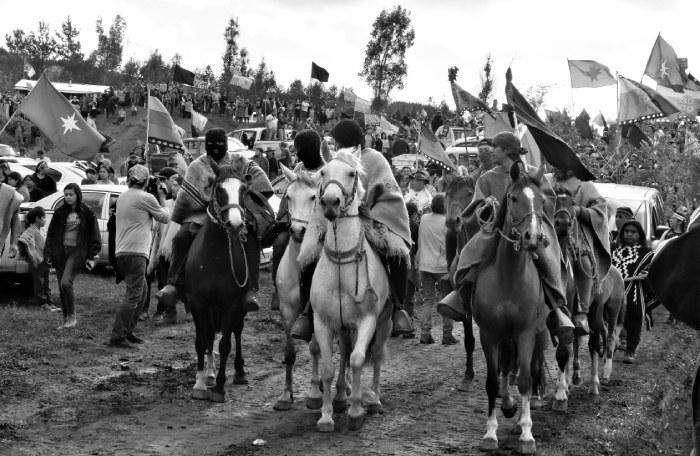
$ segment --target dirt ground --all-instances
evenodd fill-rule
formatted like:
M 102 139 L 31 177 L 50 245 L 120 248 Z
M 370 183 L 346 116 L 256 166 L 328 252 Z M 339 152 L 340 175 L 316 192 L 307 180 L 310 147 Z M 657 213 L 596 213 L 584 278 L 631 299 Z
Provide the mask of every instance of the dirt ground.
M 190 398 L 195 379 L 194 328 L 190 322 L 160 329 L 144 323 L 138 332 L 150 341 L 138 351 L 112 349 L 105 346 L 114 316 L 114 305 L 122 296 L 125 285 L 116 285 L 108 272 L 82 274 L 76 281 L 78 300 L 78 327 L 70 331 L 56 331 L 60 315 L 27 307 L 19 291 L 6 283 L 0 284 L 0 455 L 324 455 L 394 455 L 479 454 L 478 443 L 485 432 L 486 406 L 484 359 L 477 341 L 475 392 L 465 393 L 457 390 L 464 367 L 464 346 L 440 346 L 439 316 L 434 316 L 436 345 L 420 345 L 417 340 L 390 339 L 389 356 L 382 379 L 384 414 L 369 416 L 360 432 L 347 430 L 343 414 L 336 415 L 336 432 L 325 435 L 314 429 L 321 412 L 306 409 L 304 400 L 311 363 L 306 345 L 299 343 L 295 381 L 296 401 L 289 412 L 276 412 L 272 407 L 284 387 L 283 332 L 279 313 L 269 310 L 270 274 L 263 274 L 262 311 L 248 317 L 242 343 L 249 385 L 226 385 L 229 401 L 221 405 Z M 581 351 L 583 383 L 572 387 L 567 413 L 551 411 L 551 394 L 544 406 L 532 413 L 539 455 L 688 455 L 691 447 L 690 404 L 691 376 L 700 345 L 696 332 L 664 324 L 667 314 L 663 308 L 655 313 L 657 324 L 652 332 L 644 332 L 637 365 L 629 366 L 615 361 L 612 381 L 603 387 L 599 398 L 588 395 L 589 357 L 586 349 Z M 507 420 L 499 413 L 499 455 L 515 454 L 518 436 L 512 433 L 518 416 Z M 556 372 L 552 348 L 546 358 L 552 386 Z M 454 334 L 463 341 L 461 324 Z M 365 371 L 365 384 L 369 384 L 370 373 Z

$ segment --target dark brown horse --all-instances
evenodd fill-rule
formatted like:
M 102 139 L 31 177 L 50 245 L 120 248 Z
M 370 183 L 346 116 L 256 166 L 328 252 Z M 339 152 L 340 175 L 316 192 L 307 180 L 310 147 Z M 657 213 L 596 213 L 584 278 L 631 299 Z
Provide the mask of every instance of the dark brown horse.
M 517 350 L 501 350 L 504 383 L 508 381 L 508 371 L 513 364 L 511 357 L 517 356 L 519 368 L 518 386 L 522 401 L 521 415 L 518 424 L 521 430 L 518 449 L 520 453 L 530 454 L 536 452 L 536 444 L 532 431 L 532 422 L 530 410 L 530 399 L 533 392 L 544 388 L 544 353 L 547 343 L 545 295 L 538 270 L 532 258 L 540 247 L 545 248 L 543 224 L 548 222 L 544 215 L 544 198 L 541 187 L 542 169 L 534 176 L 528 175 L 519 162 L 510 169 L 511 184 L 501 205 L 495 224 L 497 231 L 494 235 L 490 258 L 486 259 L 480 268 L 474 292 L 474 318 L 479 327 L 481 344 L 486 359 L 487 369 L 486 389 L 488 397 L 488 410 L 487 431 L 481 442 L 480 448 L 485 451 L 495 451 L 498 447 L 497 429 L 498 425 L 495 410 L 496 397 L 499 392 L 499 348 L 511 340 Z M 512 417 L 517 410 L 505 387 L 500 408 L 506 417 Z M 552 243 L 546 249 L 548 254 L 560 256 L 558 244 Z
M 446 189 L 446 202 L 447 206 L 446 225 L 448 231 L 446 241 L 447 264 L 452 265 L 454 261 L 454 267 L 450 269 L 450 276 L 454 276 L 454 268 L 460 252 L 467 241 L 466 232 L 461 224 L 461 216 L 463 211 L 471 202 L 474 194 L 475 182 L 469 176 L 458 176 L 453 179 Z M 461 391 L 472 391 L 474 375 L 473 362 L 473 353 L 475 349 L 475 339 L 473 335 L 472 317 L 469 317 L 462 322 L 464 330 L 464 346 L 466 354 L 466 363 L 464 377 L 457 389 Z M 452 284 L 447 281 L 442 281 L 441 288 L 445 294 L 453 289 Z
M 589 257 L 577 255 L 573 242 L 580 234 L 580 227 L 575 217 L 574 204 L 574 195 L 568 190 L 562 187 L 555 187 L 556 196 L 554 224 L 560 244 L 563 257 L 573 273 L 577 295 L 577 299 L 590 299 L 590 305 L 588 315 L 591 331 L 588 344 L 591 358 L 591 383 L 589 392 L 594 395 L 599 395 L 600 382 L 598 374 L 598 362 L 601 357 L 604 363 L 603 380 L 609 381 L 612 371 L 612 360 L 624 319 L 625 305 L 623 280 L 619 270 L 613 267 L 596 291 Z M 575 337 L 573 343 L 573 383 L 577 385 L 580 381 L 580 363 L 578 355 L 580 337 Z M 571 307 L 572 312 L 577 310 Z
M 249 278 L 244 243 L 244 230 L 245 208 L 240 204 L 246 191 L 246 177 L 242 176 L 231 166 L 215 167 L 217 178 L 212 197 L 207 210 L 208 217 L 193 242 L 186 262 L 185 279 L 187 293 L 196 330 L 195 347 L 197 354 L 197 375 L 192 397 L 196 399 L 208 399 L 215 402 L 226 402 L 225 388 L 227 360 L 231 350 L 231 333 L 235 336 L 236 347 L 233 384 L 246 383 L 241 344 L 241 338 L 245 314 L 243 300 Z M 219 345 L 220 364 L 213 388 L 208 391 L 207 384 L 213 382 L 215 372 L 212 352 L 215 335 L 219 331 L 223 332 Z M 205 373 L 204 358 L 207 354 L 207 364 Z

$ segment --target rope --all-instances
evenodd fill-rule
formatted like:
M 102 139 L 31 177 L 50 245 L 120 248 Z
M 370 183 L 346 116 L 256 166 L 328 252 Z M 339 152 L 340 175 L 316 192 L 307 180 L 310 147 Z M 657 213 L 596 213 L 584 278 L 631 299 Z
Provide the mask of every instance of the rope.
M 489 196 L 484 201 L 480 207 L 476 209 L 475 214 L 476 212 L 477 221 L 481 230 L 487 233 L 492 233 L 495 228 L 495 221 L 498 210 L 500 205 L 496 198 Z M 482 219 L 481 215 L 488 208 L 492 208 L 489 218 L 486 220 Z
M 228 241 L 229 263 L 231 272 L 236 283 L 239 288 L 243 288 L 247 284 L 249 277 L 249 272 L 247 260 L 247 256 L 245 248 L 243 244 L 246 240 L 246 238 L 244 230 L 239 231 L 239 233 L 237 237 L 243 252 L 243 255 L 245 267 L 245 278 L 243 282 L 244 283 L 240 283 L 236 275 L 233 260 L 233 258 L 231 234 L 229 230 L 226 230 Z
M 345 329 L 342 313 L 342 290 L 341 267 L 341 263 L 339 260 L 337 264 L 338 278 L 338 293 L 339 313 L 341 325 L 341 329 Z M 336 252 L 339 251 L 338 247 L 337 228 L 337 224 L 333 221 L 333 229 L 335 248 Z

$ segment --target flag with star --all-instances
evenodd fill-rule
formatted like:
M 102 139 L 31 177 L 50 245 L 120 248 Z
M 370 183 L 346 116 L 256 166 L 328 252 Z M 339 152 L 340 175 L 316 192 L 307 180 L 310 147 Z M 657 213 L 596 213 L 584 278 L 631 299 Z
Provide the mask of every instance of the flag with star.
M 24 99 L 17 110 L 31 120 L 54 144 L 64 154 L 83 160 L 92 160 L 98 152 L 105 139 L 102 135 L 92 128 L 88 124 L 65 97 L 63 97 L 43 73 L 33 89 Z
M 153 96 L 148 96 L 148 112 L 147 116 L 148 130 L 147 139 L 149 143 L 155 144 L 161 147 L 168 147 L 176 149 L 185 150 L 184 144 L 181 136 L 178 131 L 178 127 L 174 122 L 168 111 L 160 101 L 159 99 Z
M 680 67 L 677 56 L 674 50 L 659 34 L 651 52 L 644 74 L 652 78 L 659 84 L 672 89 L 677 92 L 682 93 L 687 79 L 684 72 Z
M 618 83 L 608 67 L 592 60 L 568 60 L 572 88 L 596 88 L 615 84 Z
M 619 82 L 618 113 L 618 121 L 623 124 L 643 120 L 667 116 L 680 111 L 675 106 L 654 90 L 649 87 L 624 77 L 620 75 Z
M 458 111 L 462 111 L 466 110 L 470 112 L 477 111 L 482 111 L 488 113 L 492 118 L 494 115 L 490 108 L 481 100 L 460 87 L 455 81 L 451 81 L 451 89 L 455 102 Z

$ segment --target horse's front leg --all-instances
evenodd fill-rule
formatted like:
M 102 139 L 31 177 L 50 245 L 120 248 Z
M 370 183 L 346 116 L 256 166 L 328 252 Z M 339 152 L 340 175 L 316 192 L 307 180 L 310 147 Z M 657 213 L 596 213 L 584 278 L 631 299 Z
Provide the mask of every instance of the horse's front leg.
M 558 377 L 556 385 L 556 390 L 552 407 L 556 411 L 565 412 L 568 407 L 568 386 L 567 382 L 568 378 L 568 367 L 570 362 L 571 338 L 571 331 L 561 332 L 558 337 L 559 341 L 556 351 L 556 359 L 558 367 Z
M 377 321 L 374 344 L 372 348 L 373 376 L 371 394 L 368 394 L 369 397 L 363 399 L 364 404 L 369 414 L 383 413 L 383 407 L 381 403 L 381 390 L 380 383 L 382 368 L 386 358 L 386 344 L 391 332 L 392 321 L 389 317 L 388 311 L 384 317 L 380 316 L 380 320 Z
M 234 384 L 247 384 L 248 382 L 244 368 L 244 361 L 242 353 L 242 333 L 244 325 L 244 319 L 241 315 L 240 319 L 236 318 L 234 322 L 233 332 L 235 337 L 236 348 L 235 346 L 234 375 L 232 382 Z
M 336 393 L 333 402 L 333 408 L 335 413 L 341 413 L 345 411 L 347 407 L 347 369 L 349 361 L 351 346 L 350 334 L 349 331 L 341 330 L 338 336 L 339 338 L 339 350 L 340 354 L 339 361 L 339 371 L 336 383 Z
M 216 378 L 216 383 L 213 388 L 209 391 L 209 400 L 213 402 L 227 402 L 227 396 L 224 387 L 226 379 L 226 365 L 231 349 L 231 330 L 230 326 L 225 326 L 222 329 L 222 336 L 219 343 L 219 352 L 220 362 L 219 371 Z
M 487 368 L 486 385 L 486 390 L 488 398 L 488 417 L 486 425 L 486 434 L 483 436 L 479 447 L 481 451 L 494 451 L 498 450 L 498 440 L 497 433 L 498 425 L 495 406 L 497 396 L 499 392 L 499 380 L 498 367 L 499 359 L 498 346 L 495 341 L 491 341 L 485 333 L 481 330 L 480 335 L 481 345 L 485 356 Z M 507 374 L 502 377 L 507 378 Z
M 350 407 L 348 411 L 347 422 L 349 430 L 357 430 L 361 428 L 365 418 L 366 413 L 362 406 L 361 374 L 365 363 L 366 356 L 366 352 L 376 327 L 376 321 L 374 316 L 366 316 L 358 322 L 357 329 L 357 336 L 354 348 L 350 357 L 350 364 L 352 371 L 352 389 L 350 397 Z
M 204 358 L 208 346 L 211 346 L 211 342 L 208 342 L 209 334 L 205 335 L 204 327 L 196 327 L 195 343 L 195 347 L 197 355 L 197 365 L 196 382 L 193 389 L 192 396 L 195 399 L 202 399 L 204 400 L 209 398 L 209 393 L 207 389 L 207 378 L 205 373 Z M 211 334 L 211 339 L 213 342 L 213 334 Z
M 573 369 L 572 384 L 576 385 L 580 384 L 580 370 L 579 351 L 580 339 L 578 336 L 574 336 L 573 341 L 573 352 L 574 358 L 573 365 Z
M 314 313 L 314 320 L 315 336 L 321 351 L 321 361 L 323 365 L 322 377 L 323 385 L 323 404 L 321 408 L 321 417 L 317 423 L 318 432 L 334 432 L 333 411 L 331 393 L 331 387 L 334 375 L 334 368 L 332 356 L 333 346 L 333 331 L 318 318 L 318 313 Z
M 290 335 L 289 330 L 286 331 L 285 352 L 285 387 L 283 392 L 273 407 L 274 410 L 281 411 L 285 411 L 290 410 L 294 401 L 293 384 L 293 373 L 296 360 L 296 348 L 293 340 Z
M 532 431 L 532 422 L 530 404 L 533 386 L 532 372 L 531 367 L 536 336 L 532 334 L 526 334 L 521 336 L 518 345 L 518 356 L 520 372 L 518 378 L 518 387 L 521 397 L 521 413 L 518 425 L 521 430 L 518 445 L 518 452 L 522 454 L 536 454 L 536 443 Z
M 600 390 L 599 369 L 599 354 L 600 350 L 599 343 L 599 335 L 595 333 L 591 333 L 588 344 L 591 361 L 591 384 L 589 388 L 589 394 L 596 396 L 600 395 L 599 388 Z
M 475 349 L 475 339 L 473 333 L 472 317 L 469 317 L 462 322 L 464 330 L 464 345 L 466 356 L 466 361 L 465 372 L 461 383 L 457 388 L 459 391 L 470 392 L 474 390 L 473 381 L 474 377 L 473 358 L 473 353 Z
M 312 361 L 310 384 L 310 388 L 307 394 L 306 401 L 306 407 L 312 410 L 317 410 L 321 408 L 323 404 L 323 394 L 320 387 L 321 379 L 319 372 L 319 366 L 321 358 L 321 350 L 315 334 L 309 344 L 309 350 Z

